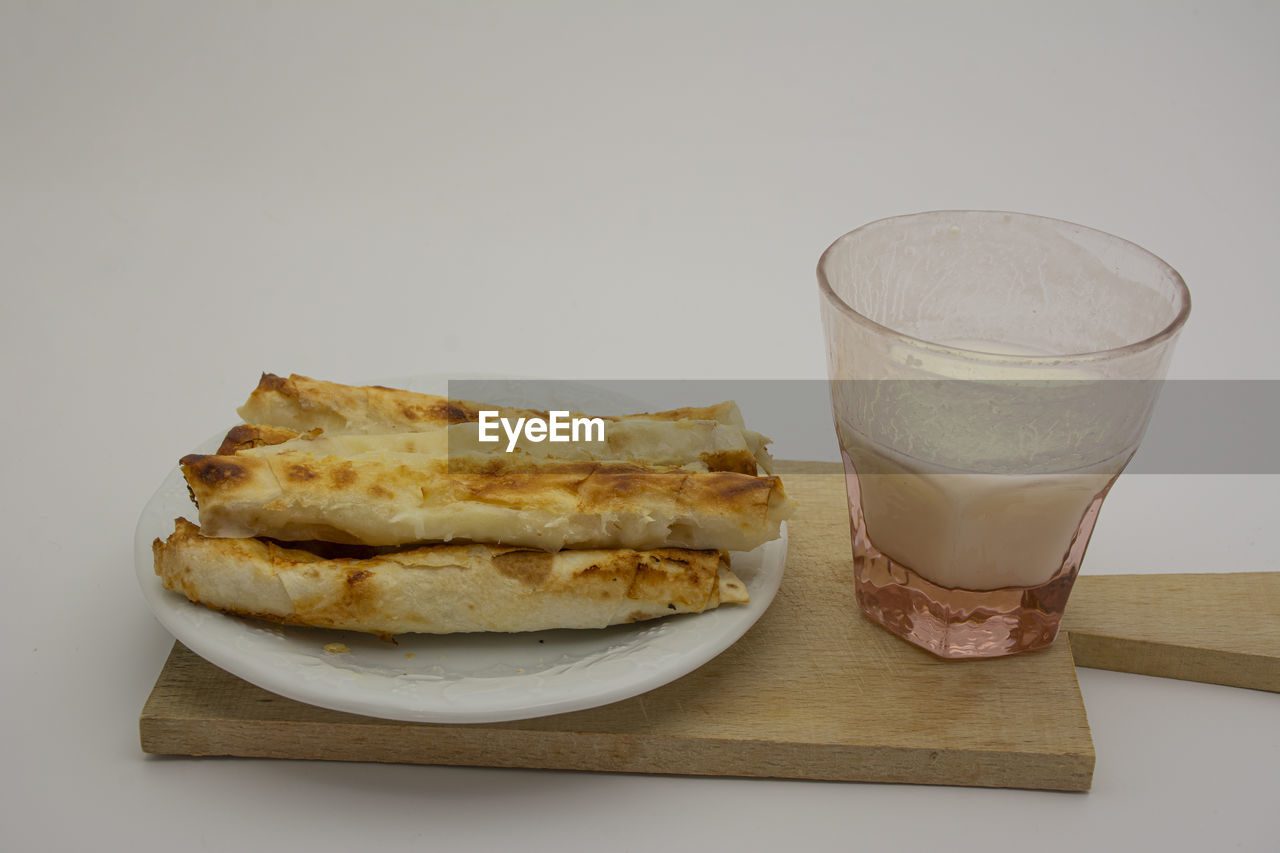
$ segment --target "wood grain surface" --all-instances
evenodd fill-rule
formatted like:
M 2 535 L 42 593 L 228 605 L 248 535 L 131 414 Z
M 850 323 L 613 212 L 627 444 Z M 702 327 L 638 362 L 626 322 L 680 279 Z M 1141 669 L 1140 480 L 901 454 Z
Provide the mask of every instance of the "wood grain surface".
M 862 618 L 852 598 L 848 520 L 841 474 L 831 466 L 784 467 L 786 487 L 801 507 L 789 526 L 789 554 L 783 585 L 768 612 L 736 645 L 693 673 L 642 696 L 590 710 L 523 721 L 477 725 L 437 725 L 394 722 L 329 711 L 280 698 L 213 667 L 177 644 L 143 712 L 140 724 L 143 751 L 154 753 L 555 768 L 654 773 L 744 776 L 1082 790 L 1090 786 L 1095 755 L 1066 637 L 1044 652 L 989 661 L 947 662 L 914 648 Z

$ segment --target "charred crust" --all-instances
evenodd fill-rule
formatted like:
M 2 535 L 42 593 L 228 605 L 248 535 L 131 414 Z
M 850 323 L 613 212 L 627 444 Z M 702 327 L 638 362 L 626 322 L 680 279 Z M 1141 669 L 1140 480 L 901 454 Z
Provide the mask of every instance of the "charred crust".
M 725 485 L 725 493 L 730 494 L 735 494 L 759 491 L 771 491 L 777 485 L 777 479 L 772 477 L 730 477 Z
M 264 372 L 261 376 L 258 386 L 258 390 L 263 391 L 283 391 L 285 387 L 287 380 L 275 374 Z
M 346 583 L 350 586 L 354 586 L 364 581 L 373 575 L 372 571 L 364 570 L 356 570 L 349 572 L 346 576 Z
M 206 486 L 212 487 L 227 484 L 236 485 L 249 479 L 250 473 L 247 468 L 232 457 L 204 455 L 188 455 L 181 458 L 180 463 L 189 474 Z
M 296 463 L 285 466 L 285 474 L 288 479 L 303 482 L 315 479 L 318 475 L 316 472 L 304 464 L 300 463 Z
M 450 424 L 468 423 L 476 419 L 476 416 L 471 412 L 450 402 L 445 408 L 445 416 Z
M 242 450 L 263 446 L 280 444 L 300 436 L 296 431 L 281 427 L 261 425 L 240 424 L 228 431 L 215 455 L 234 455 Z M 308 433 L 304 437 L 315 437 Z
M 595 475 L 602 485 L 606 485 L 612 497 L 642 493 L 649 484 L 649 479 L 646 475 L 623 472 L 616 473 L 599 473 Z
M 345 462 L 332 470 L 330 473 L 330 480 L 333 486 L 338 488 L 347 487 L 354 483 L 357 478 L 357 474 L 354 465 L 349 462 Z
M 511 464 L 507 460 L 494 456 L 486 455 L 478 459 L 470 458 L 449 458 L 448 469 L 451 474 L 480 478 L 479 482 L 472 485 L 479 490 L 487 490 L 487 487 L 503 488 L 512 486 L 515 482 L 510 478 Z
M 725 472 L 745 474 L 753 476 L 757 474 L 757 459 L 747 451 L 739 450 L 737 451 L 719 451 L 702 453 L 700 458 L 711 472 Z
M 638 560 L 634 581 L 627 593 L 629 599 L 652 599 L 656 594 L 669 595 L 672 602 L 695 607 L 705 597 L 709 584 L 714 584 L 719 568 L 708 566 L 710 555 L 703 552 L 668 549 L 661 552 L 658 559 L 652 558 Z M 696 557 L 701 553 L 705 556 L 701 561 Z
M 776 477 L 765 477 L 743 476 L 726 473 L 722 477 L 718 478 L 713 487 L 715 493 L 726 498 L 734 498 L 739 496 L 762 492 L 768 493 L 774 489 L 778 482 Z
M 217 451 L 217 455 L 234 455 L 238 450 L 261 445 L 262 442 L 255 427 L 245 424 L 241 424 L 231 428 L 227 433 Z

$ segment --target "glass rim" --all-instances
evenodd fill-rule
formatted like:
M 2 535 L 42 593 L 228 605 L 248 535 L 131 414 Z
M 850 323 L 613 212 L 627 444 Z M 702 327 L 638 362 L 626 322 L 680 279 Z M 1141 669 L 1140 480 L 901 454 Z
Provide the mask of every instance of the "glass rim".
M 1181 274 L 1159 256 L 1135 243 L 1104 231 L 1061 219 L 1012 211 L 989 210 L 939 209 L 886 217 L 868 222 L 838 237 L 822 253 L 816 266 L 820 294 L 845 316 L 859 325 L 885 336 L 922 349 L 972 360 L 1008 364 L 1054 364 L 1095 362 L 1114 359 L 1148 350 L 1170 339 L 1179 332 L 1188 319 L 1191 305 L 1190 292 Z M 837 248 L 868 228 L 897 220 L 932 218 L 947 214 L 975 214 L 1010 216 L 1025 220 L 1062 225 L 1096 234 L 1152 259 L 1171 279 L 1177 295 L 1177 313 L 1169 323 L 1150 336 L 1123 346 L 1087 352 L 1049 355 L 1013 355 L 987 352 L 948 345 L 913 336 L 884 325 L 857 311 L 835 292 L 826 274 L 826 267 L 831 256 Z

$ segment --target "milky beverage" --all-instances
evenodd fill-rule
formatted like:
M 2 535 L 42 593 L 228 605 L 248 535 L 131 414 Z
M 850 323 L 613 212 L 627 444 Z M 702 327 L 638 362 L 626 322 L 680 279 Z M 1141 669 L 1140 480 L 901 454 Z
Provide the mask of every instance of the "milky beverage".
M 936 431 L 933 447 L 944 446 L 946 464 L 921 460 L 874 440 L 843 420 L 836 423 L 847 473 L 858 475 L 849 479 L 856 540 L 860 527 L 867 547 L 934 584 L 949 590 L 989 590 L 1011 587 L 1036 587 L 1053 579 L 1081 535 L 1087 544 L 1096 505 L 1086 531 L 1081 524 L 1131 456 L 1137 442 L 1109 458 L 1067 471 L 1044 470 L 1037 473 L 996 473 L 968 468 L 965 461 L 979 436 L 966 435 L 964 423 L 914 424 L 913 431 Z M 955 340 L 944 343 L 955 348 L 1007 355 L 1043 355 L 1043 351 L 987 341 Z

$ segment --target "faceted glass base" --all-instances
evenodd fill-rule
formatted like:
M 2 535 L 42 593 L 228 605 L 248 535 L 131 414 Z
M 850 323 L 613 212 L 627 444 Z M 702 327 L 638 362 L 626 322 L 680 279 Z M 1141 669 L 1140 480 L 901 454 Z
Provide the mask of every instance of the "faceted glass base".
M 932 583 L 879 551 L 869 538 L 862 511 L 856 474 L 847 466 L 856 596 L 859 606 L 870 619 L 908 641 L 940 657 L 954 659 L 997 657 L 1049 647 L 1056 637 L 1066 603 L 1108 488 L 1095 496 L 1083 516 L 1059 570 L 1049 580 L 1039 586 L 988 590 L 949 589 Z

